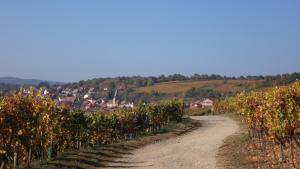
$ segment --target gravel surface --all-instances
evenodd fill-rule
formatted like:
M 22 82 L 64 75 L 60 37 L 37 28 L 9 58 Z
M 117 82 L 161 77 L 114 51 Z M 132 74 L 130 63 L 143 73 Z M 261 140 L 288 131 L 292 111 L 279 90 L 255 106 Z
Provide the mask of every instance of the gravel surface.
M 216 169 L 216 156 L 218 149 L 222 144 L 224 139 L 229 136 L 233 134 L 238 130 L 238 126 L 235 121 L 227 117 L 221 116 L 200 116 L 198 117 L 192 117 L 193 119 L 200 120 L 203 126 L 194 131 L 184 135 L 157 143 L 149 145 L 137 150 L 133 151 L 131 155 L 124 156 L 123 158 L 119 159 L 119 163 L 107 164 L 110 166 L 108 168 L 122 168 L 145 169 Z

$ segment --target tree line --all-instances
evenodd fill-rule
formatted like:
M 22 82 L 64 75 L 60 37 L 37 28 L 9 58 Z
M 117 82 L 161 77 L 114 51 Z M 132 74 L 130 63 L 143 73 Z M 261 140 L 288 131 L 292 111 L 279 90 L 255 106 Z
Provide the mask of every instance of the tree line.
M 290 83 L 295 81 L 296 79 L 300 79 L 300 73 L 291 73 L 275 75 L 270 75 L 262 76 L 264 75 L 250 76 L 226 76 L 215 74 L 207 75 L 209 74 L 194 74 L 190 76 L 179 74 L 168 75 L 152 76 L 145 77 L 141 76 L 124 77 L 106 78 L 97 78 L 84 81 L 80 81 L 77 83 L 72 83 L 67 85 L 86 86 L 94 86 L 101 85 L 112 88 L 119 86 L 122 88 L 135 87 L 139 87 L 150 86 L 158 83 L 175 81 L 198 80 L 264 80 L 278 84 Z

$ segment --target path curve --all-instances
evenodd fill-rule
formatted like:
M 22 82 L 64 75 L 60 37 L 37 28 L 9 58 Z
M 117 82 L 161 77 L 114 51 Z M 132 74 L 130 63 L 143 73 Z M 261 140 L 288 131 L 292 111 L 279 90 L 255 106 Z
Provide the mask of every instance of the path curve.
M 238 126 L 235 121 L 227 117 L 221 116 L 201 116 L 199 117 L 192 117 L 193 119 L 200 120 L 203 126 L 194 131 L 182 136 L 146 146 L 140 149 L 133 151 L 132 155 L 125 156 L 122 160 L 123 161 L 122 165 L 114 166 L 114 164 L 109 164 L 110 168 L 121 168 L 144 169 L 216 169 L 216 156 L 218 149 L 222 144 L 224 139 L 229 136 L 233 134 L 238 130 Z

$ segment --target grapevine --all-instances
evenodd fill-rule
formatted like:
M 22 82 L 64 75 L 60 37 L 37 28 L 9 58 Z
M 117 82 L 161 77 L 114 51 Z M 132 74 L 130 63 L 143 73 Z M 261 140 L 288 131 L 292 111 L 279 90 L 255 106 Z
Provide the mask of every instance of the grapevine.
M 11 96 L 0 98 L 0 168 L 11 168 L 20 165 L 25 165 L 30 166 L 32 160 L 43 159 L 48 155 L 49 161 L 58 154 L 69 149 L 78 149 L 97 146 L 96 145 L 115 143 L 124 140 L 131 139 L 146 132 L 151 132 L 157 130 L 171 121 L 179 121 L 182 119 L 184 106 L 183 102 L 178 100 L 164 101 L 158 104 L 148 105 L 141 105 L 133 109 L 123 110 L 108 113 L 94 112 L 83 112 L 76 110 L 69 110 L 63 105 L 58 104 L 48 97 L 42 95 L 41 91 L 31 88 L 29 94 L 23 93 L 21 88 L 19 93 Z

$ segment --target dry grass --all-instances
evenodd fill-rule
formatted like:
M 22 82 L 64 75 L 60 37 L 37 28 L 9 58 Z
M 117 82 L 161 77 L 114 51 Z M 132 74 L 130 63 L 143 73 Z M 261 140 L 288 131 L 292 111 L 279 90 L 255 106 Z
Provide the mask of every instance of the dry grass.
M 228 92 L 234 92 L 243 90 L 249 87 L 252 87 L 259 83 L 263 82 L 262 81 L 256 80 L 229 80 L 225 82 L 223 81 L 225 80 L 200 80 L 196 81 L 193 81 L 175 82 L 159 83 L 152 86 L 137 88 L 136 89 L 137 92 L 142 92 L 149 93 L 153 91 L 161 93 L 172 94 L 174 93 L 179 94 L 185 93 L 185 92 L 194 87 L 197 88 L 207 87 L 223 93 Z

